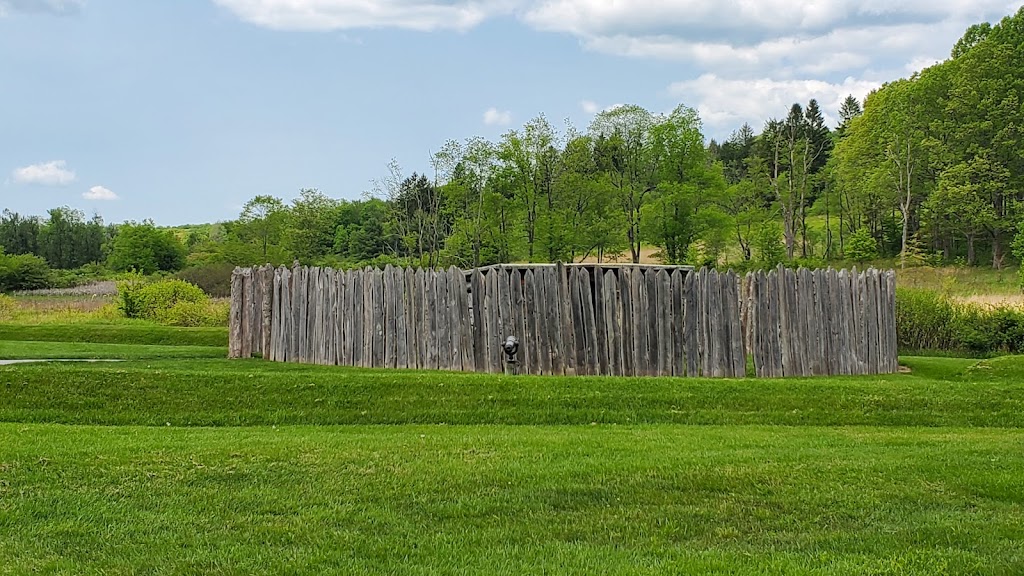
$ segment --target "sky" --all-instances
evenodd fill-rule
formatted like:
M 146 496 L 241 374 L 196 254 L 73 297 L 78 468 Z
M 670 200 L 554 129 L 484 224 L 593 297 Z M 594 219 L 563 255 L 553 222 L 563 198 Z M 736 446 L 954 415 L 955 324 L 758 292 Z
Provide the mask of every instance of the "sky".
M 791 103 L 817 99 L 832 126 L 841 102 L 849 94 L 862 98 L 881 83 L 909 75 L 944 58 L 969 25 L 1013 14 L 1022 3 L 1001 0 L 283 0 L 0 0 L 0 208 L 38 216 L 56 206 L 68 206 L 112 222 L 151 219 L 161 226 L 235 219 L 247 199 L 267 193 L 291 201 L 302 188 L 316 188 L 333 198 L 360 199 L 388 174 L 388 162 L 396 159 L 405 174 L 431 172 L 429 157 L 448 140 L 480 136 L 494 141 L 541 113 L 559 127 L 566 121 L 584 131 L 597 112 L 622 103 L 637 104 L 655 112 L 668 112 L 681 103 L 699 111 L 706 137 L 722 140 L 746 121 L 758 132 L 768 118 L 785 116 Z

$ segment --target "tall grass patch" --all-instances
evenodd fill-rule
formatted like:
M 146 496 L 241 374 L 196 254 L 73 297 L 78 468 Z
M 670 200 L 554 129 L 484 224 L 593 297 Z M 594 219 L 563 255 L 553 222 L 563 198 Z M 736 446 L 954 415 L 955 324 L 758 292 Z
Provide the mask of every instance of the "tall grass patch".
M 988 305 L 958 301 L 933 290 L 909 288 L 898 288 L 896 300 L 896 320 L 899 346 L 901 353 L 921 351 L 940 351 L 975 355 L 1014 354 L 1024 352 L 1024 311 L 1006 304 Z

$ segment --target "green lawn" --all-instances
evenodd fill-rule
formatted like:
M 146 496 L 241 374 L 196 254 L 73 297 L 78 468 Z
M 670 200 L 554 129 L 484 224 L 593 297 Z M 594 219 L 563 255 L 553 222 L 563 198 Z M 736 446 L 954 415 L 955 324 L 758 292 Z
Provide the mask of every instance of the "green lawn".
M 80 343 L 84 342 L 97 343 L 150 345 L 183 345 L 228 347 L 227 328 L 182 328 L 158 325 L 140 321 L 123 321 L 118 323 L 94 322 L 86 322 L 67 324 L 40 324 L 36 325 L 16 324 L 0 324 L 0 340 L 68 342 Z
M 0 574 L 562 574 L 1023 574 L 1024 556 L 1024 359 L 902 358 L 910 373 L 885 376 L 779 380 L 635 379 L 530 377 L 351 369 L 225 360 L 223 346 L 197 346 L 193 332 L 170 329 L 138 341 L 163 340 L 163 345 L 130 344 L 132 334 L 99 336 L 121 343 L 66 343 L 0 338 L 0 355 L 134 358 L 116 364 L 30 364 L 0 367 Z M 44 341 L 57 333 L 35 332 Z

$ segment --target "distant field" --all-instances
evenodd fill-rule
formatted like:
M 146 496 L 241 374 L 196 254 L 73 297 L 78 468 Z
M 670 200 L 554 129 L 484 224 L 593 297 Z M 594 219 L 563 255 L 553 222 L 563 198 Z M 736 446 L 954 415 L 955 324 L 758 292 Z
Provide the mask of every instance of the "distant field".
M 225 359 L 225 330 L 171 328 L 145 324 L 0 325 L 0 357 L 124 358 L 125 362 L 101 364 L 60 363 L 0 366 L 0 574 L 382 574 L 689 573 L 716 574 L 1024 574 L 1024 450 L 1024 359 L 902 358 L 910 372 L 888 376 L 774 380 L 528 377 L 338 368 Z

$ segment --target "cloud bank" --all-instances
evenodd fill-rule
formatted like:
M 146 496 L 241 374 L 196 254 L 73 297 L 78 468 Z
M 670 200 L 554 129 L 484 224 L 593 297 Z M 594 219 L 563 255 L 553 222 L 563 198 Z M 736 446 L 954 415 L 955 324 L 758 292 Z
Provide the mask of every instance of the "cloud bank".
M 76 175 L 74 171 L 68 169 L 65 160 L 55 160 L 17 168 L 12 173 L 12 178 L 15 183 L 24 184 L 55 185 L 66 185 L 75 181 Z

